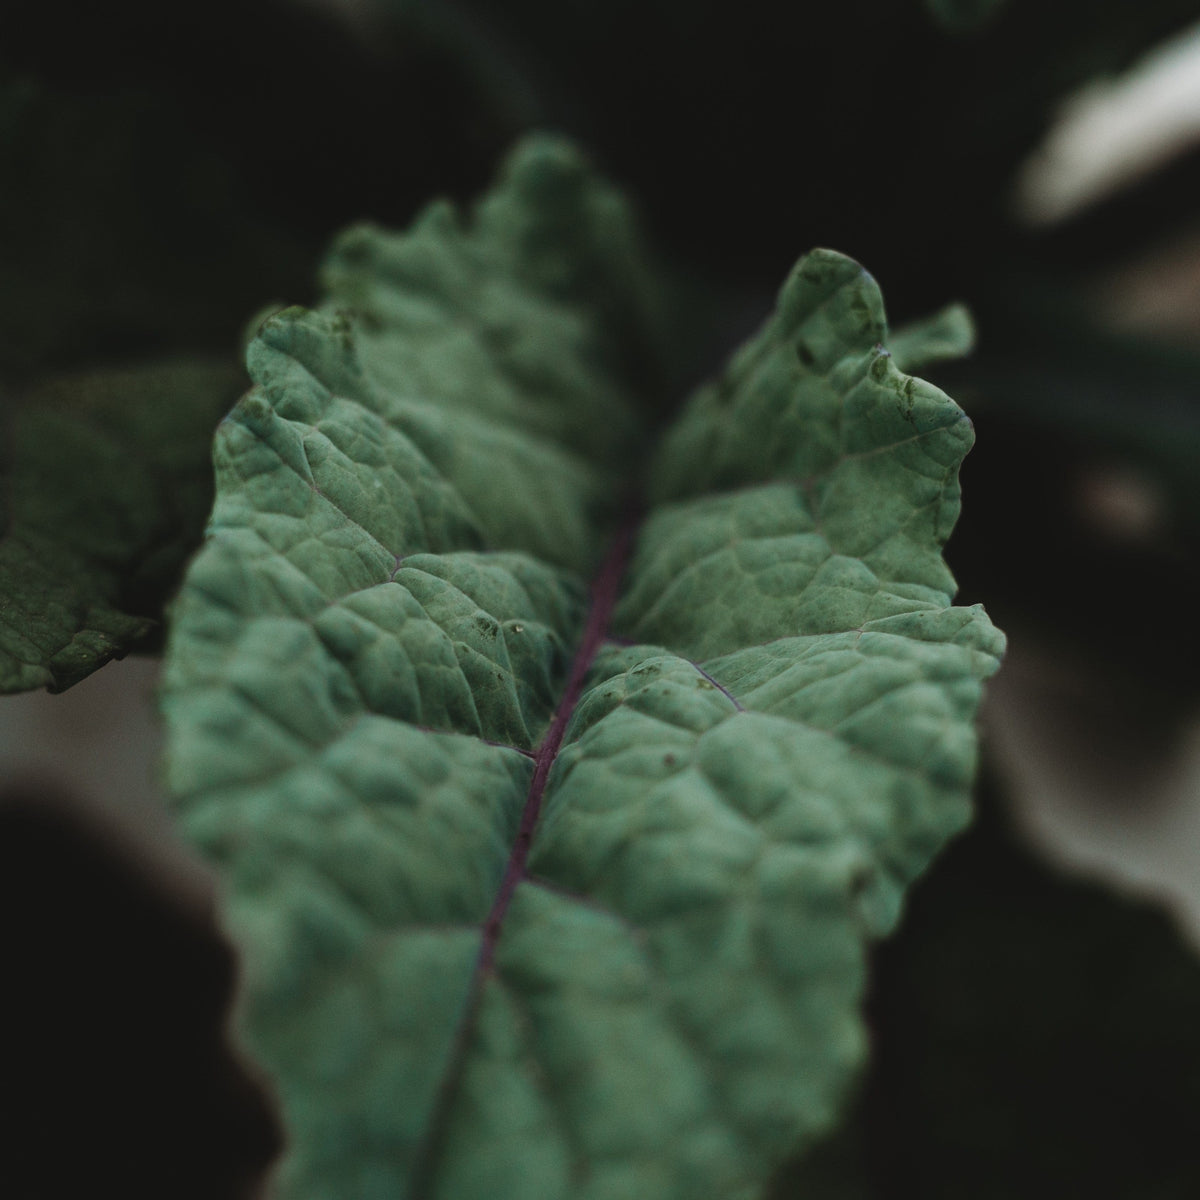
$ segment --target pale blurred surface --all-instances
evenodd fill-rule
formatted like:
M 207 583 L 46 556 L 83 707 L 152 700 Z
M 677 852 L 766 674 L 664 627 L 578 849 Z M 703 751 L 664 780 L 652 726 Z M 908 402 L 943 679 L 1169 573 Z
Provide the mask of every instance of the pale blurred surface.
M 1112 678 L 1056 656 L 1053 650 L 1014 636 L 1003 669 L 989 686 L 984 723 L 986 745 L 1019 824 L 1037 850 L 1064 870 L 1164 904 L 1186 937 L 1200 950 L 1200 712 L 1173 728 L 1162 728 L 1136 695 L 1124 695 Z
M 1043 142 L 1026 162 L 1018 178 L 1016 197 L 1019 214 L 1031 224 L 1043 225 L 1063 220 L 1117 190 L 1127 186 L 1200 143 L 1200 25 L 1156 48 L 1121 78 L 1095 80 L 1062 103 L 1057 119 Z

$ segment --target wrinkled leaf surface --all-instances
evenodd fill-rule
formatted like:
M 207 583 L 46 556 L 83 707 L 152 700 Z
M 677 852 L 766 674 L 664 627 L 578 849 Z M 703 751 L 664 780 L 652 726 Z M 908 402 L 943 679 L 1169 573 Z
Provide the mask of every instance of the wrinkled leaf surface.
M 949 398 L 892 363 L 878 288 L 856 263 L 824 250 L 802 259 L 783 289 L 776 314 L 656 445 L 642 426 L 658 310 L 624 206 L 564 145 L 531 141 L 469 218 L 437 204 L 404 236 L 360 228 L 342 237 L 325 271 L 326 306 L 268 319 L 248 351 L 254 387 L 218 431 L 213 525 L 176 605 L 163 702 L 170 733 L 170 782 L 189 830 L 226 873 L 228 921 L 245 952 L 244 1036 L 276 1080 L 292 1140 L 279 1177 L 284 1196 L 722 1199 L 754 1195 L 785 1154 L 831 1127 L 866 1049 L 860 1011 L 866 942 L 894 925 L 904 887 L 967 817 L 980 681 L 994 669 L 1002 641 L 980 609 L 951 608 L 952 580 L 939 554 L 959 509 L 957 474 L 972 428 Z

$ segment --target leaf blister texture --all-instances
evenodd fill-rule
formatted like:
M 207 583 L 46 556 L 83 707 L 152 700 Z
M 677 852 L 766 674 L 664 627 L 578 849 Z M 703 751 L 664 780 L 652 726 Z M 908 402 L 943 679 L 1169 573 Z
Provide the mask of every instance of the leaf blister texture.
M 254 388 L 223 425 L 217 444 L 218 497 L 208 540 L 177 603 L 163 702 L 171 737 L 170 780 L 188 827 L 227 872 L 227 919 L 248 957 L 243 1036 L 276 1076 L 293 1139 L 278 1181 L 284 1196 L 696 1198 L 753 1194 L 784 1156 L 832 1126 L 867 1049 L 860 1013 L 868 942 L 894 926 L 905 887 L 968 817 L 976 704 L 1004 644 L 981 609 L 956 609 L 940 549 L 958 514 L 957 468 L 972 439 L 969 421 L 941 391 L 903 374 L 889 356 L 879 289 L 858 265 L 828 250 L 801 259 L 763 331 L 735 355 L 723 379 L 700 389 L 656 449 L 638 421 L 658 303 L 622 201 L 563 143 L 537 138 L 518 150 L 493 192 L 467 218 L 438 203 L 405 235 L 359 227 L 340 238 L 325 270 L 326 306 L 269 319 L 248 353 Z M 619 545 L 587 589 L 636 477 L 651 501 L 627 560 Z

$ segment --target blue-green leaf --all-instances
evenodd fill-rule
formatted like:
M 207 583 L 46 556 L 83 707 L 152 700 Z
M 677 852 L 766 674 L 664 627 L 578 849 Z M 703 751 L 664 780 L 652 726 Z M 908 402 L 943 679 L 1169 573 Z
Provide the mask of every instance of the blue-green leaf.
M 976 338 L 975 326 L 969 310 L 962 303 L 953 303 L 927 317 L 907 324 L 891 333 L 888 343 L 894 361 L 901 370 L 910 373 L 921 370 L 930 365 L 963 357 L 974 350 Z
M 659 304 L 622 202 L 562 143 L 534 139 L 515 154 L 496 189 L 467 218 L 437 204 L 405 236 L 353 230 L 334 248 L 322 310 L 284 312 L 265 322 L 247 357 L 256 385 L 219 430 L 216 451 L 218 494 L 209 536 L 176 605 L 163 700 L 170 736 L 169 778 L 188 829 L 225 872 L 227 921 L 245 954 L 244 1038 L 276 1080 L 292 1140 L 279 1176 L 282 1195 L 301 1197 L 727 1200 L 756 1194 L 781 1158 L 831 1127 L 866 1049 L 860 1012 L 867 942 L 894 924 L 904 887 L 968 817 L 975 705 L 1003 644 L 981 609 L 955 609 L 940 549 L 958 513 L 957 467 L 971 440 L 970 423 L 941 391 L 901 373 L 889 357 L 879 289 L 857 264 L 826 250 L 803 258 L 784 287 L 776 314 L 717 382 L 700 390 L 656 449 L 645 427 Z

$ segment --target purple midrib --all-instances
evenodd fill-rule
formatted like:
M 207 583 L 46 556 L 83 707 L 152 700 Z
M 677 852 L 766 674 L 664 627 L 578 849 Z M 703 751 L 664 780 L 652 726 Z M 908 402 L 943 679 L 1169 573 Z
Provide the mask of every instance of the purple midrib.
M 535 827 L 541 812 L 547 781 L 562 744 L 565 732 L 581 697 L 585 680 L 600 647 L 606 638 L 638 523 L 638 518 L 630 518 L 620 529 L 592 583 L 590 609 L 580 642 L 573 660 L 565 689 L 550 725 L 536 751 L 532 778 L 514 843 L 494 902 L 486 919 L 476 975 L 484 974 L 491 969 L 503 922 L 517 886 L 525 877 Z
M 528 861 L 536 825 L 542 809 L 546 786 L 568 726 L 581 698 L 586 677 L 602 644 L 606 641 L 623 577 L 641 517 L 634 514 L 623 523 L 592 583 L 590 608 L 563 693 L 550 724 L 534 755 L 534 768 L 515 839 L 496 895 L 483 926 L 483 935 L 448 1064 L 410 1182 L 410 1200 L 420 1200 L 432 1191 L 434 1165 L 456 1089 L 465 1068 L 468 1045 L 481 1002 L 484 982 L 492 970 L 503 924 L 518 886 L 527 876 Z

